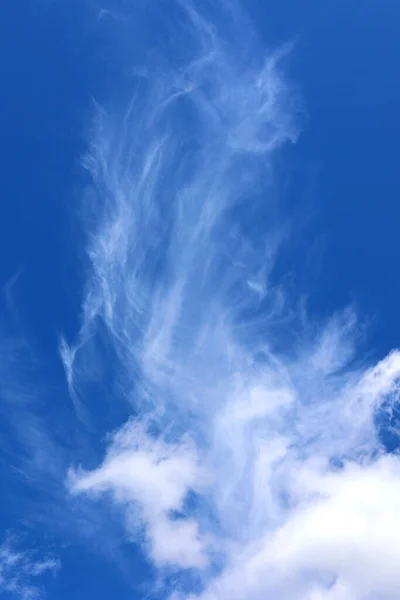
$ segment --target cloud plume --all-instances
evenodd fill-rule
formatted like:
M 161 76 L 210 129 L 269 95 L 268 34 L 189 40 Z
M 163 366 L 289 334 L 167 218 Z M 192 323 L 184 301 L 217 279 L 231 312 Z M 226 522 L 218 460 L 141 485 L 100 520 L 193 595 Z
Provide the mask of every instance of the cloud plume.
M 235 2 L 218 6 L 173 2 L 174 24 L 166 20 L 165 28 L 186 50 L 175 57 L 173 42 L 155 50 L 135 71 L 133 98 L 125 111 L 97 107 L 85 164 L 92 181 L 86 194 L 83 222 L 87 228 L 88 275 L 82 311 L 81 329 L 74 345 L 62 340 L 61 353 L 77 416 L 90 427 L 96 419 L 96 394 L 87 392 L 94 380 L 101 383 L 109 402 L 126 407 L 131 416 L 108 436 L 108 446 L 101 464 L 71 468 L 68 479 L 71 494 L 106 497 L 119 507 L 130 541 L 141 546 L 162 579 L 168 573 L 195 573 L 200 583 L 193 591 L 177 584 L 173 598 L 211 600 L 260 600 L 266 597 L 295 600 L 388 600 L 397 598 L 400 586 L 398 540 L 400 536 L 400 464 L 396 454 L 386 454 L 379 430 L 379 415 L 392 409 L 399 396 L 400 354 L 395 351 L 375 365 L 364 365 L 358 355 L 359 325 L 354 311 L 346 307 L 324 321 L 305 315 L 300 301 L 278 264 L 279 251 L 290 246 L 290 227 L 281 215 L 274 168 L 283 146 L 297 141 L 299 108 L 296 91 L 284 80 L 282 62 L 286 52 L 265 53 L 247 19 Z

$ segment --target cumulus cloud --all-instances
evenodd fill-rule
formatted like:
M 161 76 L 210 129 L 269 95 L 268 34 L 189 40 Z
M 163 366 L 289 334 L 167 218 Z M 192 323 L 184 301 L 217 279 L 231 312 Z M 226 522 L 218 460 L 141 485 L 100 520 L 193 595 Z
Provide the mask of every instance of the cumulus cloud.
M 132 543 L 143 544 L 151 563 L 162 572 L 196 572 L 202 586 L 194 591 L 176 587 L 174 597 L 207 600 L 261 600 L 267 597 L 291 600 L 390 600 L 397 597 L 400 584 L 396 543 L 400 533 L 400 465 L 397 455 L 386 455 L 379 433 L 379 414 L 392 409 L 399 396 L 400 354 L 395 351 L 376 365 L 364 365 L 358 354 L 359 327 L 355 311 L 345 308 L 323 322 L 304 317 L 300 302 L 275 262 L 282 247 L 290 247 L 289 227 L 280 219 L 273 164 L 282 146 L 295 141 L 298 132 L 296 96 L 281 74 L 283 53 L 265 55 L 245 16 L 233 2 L 219 11 L 209 6 L 202 14 L 187 2 L 177 5 L 181 30 L 170 28 L 185 46 L 185 62 L 161 55 L 158 63 L 153 54 L 136 80 L 134 97 L 124 115 L 98 108 L 91 136 L 91 149 L 84 162 L 92 178 L 85 205 L 90 265 L 79 336 L 73 345 L 62 342 L 61 353 L 76 411 L 89 422 L 96 410 L 96 400 L 83 394 L 92 370 L 104 364 L 112 375 L 103 383 L 110 397 L 131 407 L 132 418 L 111 436 L 103 461 L 96 467 L 72 467 L 67 481 L 71 494 L 107 497 L 120 508 Z
M 134 519 L 142 518 L 147 528 L 153 562 L 158 565 L 177 565 L 183 568 L 206 566 L 206 557 L 199 534 L 197 522 L 191 519 L 180 518 L 172 518 L 172 514 L 177 514 L 183 510 L 184 501 L 189 491 L 199 486 L 201 479 L 201 475 L 194 449 L 188 444 L 181 443 L 175 446 L 151 439 L 134 425 L 125 427 L 114 439 L 103 465 L 96 471 L 88 473 L 71 474 L 70 488 L 76 493 L 87 491 L 94 492 L 111 492 L 117 502 L 128 506 L 135 502 L 141 509 L 140 515 L 131 508 L 127 516 L 128 524 L 135 528 L 135 523 L 128 523 Z

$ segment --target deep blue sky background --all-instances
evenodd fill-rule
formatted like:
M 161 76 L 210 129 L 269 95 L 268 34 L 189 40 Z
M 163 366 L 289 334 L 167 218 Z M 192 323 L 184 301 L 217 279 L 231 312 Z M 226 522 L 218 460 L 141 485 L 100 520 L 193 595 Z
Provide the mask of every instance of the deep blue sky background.
M 312 285 L 311 306 L 317 313 L 326 314 L 354 300 L 362 316 L 373 321 L 367 349 L 378 357 L 400 344 L 400 322 L 398 317 L 400 246 L 398 239 L 400 184 L 398 161 L 398 142 L 400 131 L 400 81 L 398 74 L 400 8 L 395 0 L 303 0 L 247 0 L 246 4 L 269 48 L 291 40 L 296 42 L 288 64 L 288 73 L 303 95 L 307 116 L 301 137 L 288 156 L 292 166 L 285 193 L 298 205 L 303 202 L 314 218 L 290 265 L 309 292 Z M 79 204 L 78 190 L 83 177 L 78 160 L 85 147 L 84 134 L 89 122 L 92 98 L 104 99 L 119 85 L 118 58 L 120 48 L 95 16 L 97 11 L 80 0 L 31 2 L 14 0 L 4 3 L 0 25 L 0 64 L 2 91 L 0 97 L 1 164 L 0 175 L 0 287 L 4 288 L 2 324 L 15 317 L 15 326 L 28 333 L 43 356 L 53 356 L 60 329 L 72 336 L 78 326 L 82 279 L 82 242 L 75 220 Z M 79 590 L 60 588 L 57 597 L 90 597 L 89 589 L 93 579 L 88 562 L 87 579 L 79 584 Z M 63 577 L 68 577 L 78 566 L 73 555 L 65 557 Z M 110 598 L 108 588 L 100 585 L 97 597 Z

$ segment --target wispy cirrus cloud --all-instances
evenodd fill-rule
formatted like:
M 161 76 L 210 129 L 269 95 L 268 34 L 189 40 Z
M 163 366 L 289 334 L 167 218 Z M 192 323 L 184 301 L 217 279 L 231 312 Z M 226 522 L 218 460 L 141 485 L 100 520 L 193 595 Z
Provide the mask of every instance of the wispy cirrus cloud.
M 88 254 L 90 263 L 80 334 L 74 346 L 62 341 L 61 354 L 78 416 L 89 424 L 96 414 L 96 398 L 84 391 L 94 372 L 101 378 L 111 399 L 131 407 L 131 419 L 111 435 L 103 461 L 96 467 L 71 469 L 67 485 L 74 495 L 104 495 L 121 508 L 126 530 L 132 542 L 141 545 L 162 579 L 169 573 L 196 573 L 201 583 L 195 590 L 175 586 L 173 598 L 216 600 L 279 598 L 283 600 L 389 600 L 397 597 L 400 584 L 396 544 L 400 531 L 400 464 L 396 454 L 387 455 L 379 431 L 379 412 L 391 410 L 399 398 L 400 355 L 396 350 L 376 365 L 364 365 L 358 358 L 359 325 L 354 310 L 340 310 L 323 322 L 304 317 L 299 297 L 277 265 L 277 255 L 291 243 L 276 197 L 274 161 L 283 145 L 295 141 L 298 133 L 296 95 L 282 76 L 280 53 L 265 56 L 248 21 L 234 2 L 210 15 L 210 5 L 200 11 L 190 3 L 176 3 L 179 27 L 169 27 L 185 48 L 184 57 L 152 57 L 138 76 L 132 102 L 122 115 L 98 109 L 86 163 L 93 183 L 87 193 Z M 165 582 L 164 597 L 171 591 Z
M 0 592 L 8 597 L 20 598 L 22 600 L 38 600 L 45 597 L 45 593 L 41 586 L 42 580 L 44 575 L 49 574 L 55 575 L 61 567 L 61 563 L 58 558 L 51 555 L 41 558 L 35 552 L 19 549 L 16 544 L 16 540 L 9 536 L 0 546 Z

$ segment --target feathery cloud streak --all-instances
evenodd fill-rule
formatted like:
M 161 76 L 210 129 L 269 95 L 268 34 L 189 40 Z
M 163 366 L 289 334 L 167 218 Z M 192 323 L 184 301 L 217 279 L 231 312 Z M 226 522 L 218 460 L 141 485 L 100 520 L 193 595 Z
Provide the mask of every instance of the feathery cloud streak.
M 42 589 L 39 585 L 40 579 L 44 574 L 49 573 L 55 574 L 59 569 L 61 565 L 60 561 L 51 555 L 41 560 L 35 553 L 26 551 L 21 551 L 16 548 L 15 540 L 9 537 L 0 544 L 0 591 L 8 597 L 20 598 L 22 600 L 39 600 L 45 597 Z
M 178 29 L 171 31 L 186 47 L 179 57 L 152 54 L 138 76 L 132 101 L 123 115 L 98 108 L 92 134 L 90 151 L 85 162 L 94 182 L 87 193 L 88 256 L 91 264 L 83 306 L 81 331 L 75 345 L 61 344 L 61 353 L 78 418 L 90 425 L 97 407 L 84 388 L 102 359 L 112 374 L 105 384 L 110 396 L 131 406 L 132 418 L 112 434 L 104 460 L 95 470 L 71 469 L 68 481 L 71 494 L 105 495 L 121 509 L 131 541 L 141 544 L 159 574 L 197 572 L 201 590 L 174 589 L 175 598 L 211 600 L 260 600 L 268 596 L 291 600 L 347 600 L 394 599 L 400 586 L 396 542 L 400 534 L 400 464 L 396 455 L 386 455 L 380 439 L 376 416 L 397 402 L 400 354 L 395 351 L 375 366 L 355 366 L 358 327 L 355 313 L 348 309 L 313 327 L 303 317 L 298 298 L 285 285 L 285 275 L 276 271 L 276 258 L 282 245 L 289 244 L 279 213 L 274 183 L 274 160 L 282 146 L 296 140 L 298 132 L 296 95 L 282 76 L 279 53 L 265 56 L 245 16 L 233 2 L 210 18 L 189 2 L 176 4 Z

